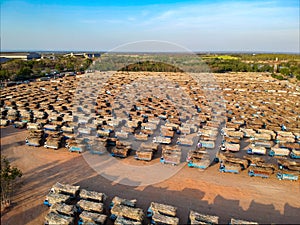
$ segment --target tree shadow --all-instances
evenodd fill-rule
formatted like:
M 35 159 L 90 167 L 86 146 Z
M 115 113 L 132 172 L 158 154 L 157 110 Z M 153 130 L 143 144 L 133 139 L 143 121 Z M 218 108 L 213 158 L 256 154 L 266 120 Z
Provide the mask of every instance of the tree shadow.
M 203 199 L 206 193 L 200 189 L 188 188 L 184 188 L 181 190 L 173 190 L 167 187 L 162 187 L 157 184 L 144 187 L 139 187 L 139 183 L 135 181 L 134 186 L 127 186 L 108 180 L 103 176 L 96 173 L 92 168 L 88 166 L 86 161 L 79 156 L 64 162 L 55 161 L 36 168 L 30 171 L 24 175 L 23 183 L 17 191 L 12 201 L 16 203 L 9 212 L 4 213 L 1 219 L 2 224 L 27 224 L 34 220 L 42 223 L 47 210 L 43 203 L 44 198 L 53 184 L 57 182 L 79 185 L 83 188 L 88 190 L 102 192 L 106 194 L 108 198 L 105 202 L 106 214 L 109 215 L 109 205 L 113 197 L 117 196 L 128 199 L 137 199 L 137 207 L 141 208 L 146 212 L 149 206 L 152 201 L 175 206 L 178 208 L 177 213 L 180 220 L 180 224 L 187 224 L 190 209 L 205 214 L 219 216 L 219 223 L 227 225 L 231 218 L 243 219 L 260 223 L 299 223 L 299 209 L 288 204 L 285 205 L 283 214 L 276 210 L 273 204 L 265 204 L 259 203 L 253 200 L 246 211 L 240 205 L 240 200 L 227 199 L 221 195 L 217 195 L 211 203 Z M 130 179 L 121 181 L 133 183 Z M 114 224 L 109 219 L 107 225 Z M 149 219 L 145 219 L 145 223 L 149 223 Z M 115 180 L 119 180 L 116 175 Z

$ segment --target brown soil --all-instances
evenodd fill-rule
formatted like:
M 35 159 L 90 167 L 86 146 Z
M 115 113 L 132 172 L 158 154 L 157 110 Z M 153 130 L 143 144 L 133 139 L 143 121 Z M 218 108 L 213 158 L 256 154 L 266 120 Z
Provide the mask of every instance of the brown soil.
M 300 182 L 280 181 L 275 178 L 266 179 L 256 178 L 249 178 L 245 170 L 240 175 L 230 174 L 220 174 L 216 164 L 205 171 L 185 167 L 174 176 L 163 182 L 145 187 L 131 187 L 113 183 L 99 175 L 89 166 L 81 155 L 74 153 L 70 153 L 65 149 L 55 150 L 40 148 L 29 147 L 25 145 L 26 130 L 19 130 L 11 127 L 1 128 L 1 155 L 5 155 L 12 163 L 23 171 L 23 176 L 20 180 L 19 186 L 14 195 L 12 207 L 1 214 L 1 224 L 5 225 L 32 224 L 42 224 L 48 208 L 43 205 L 43 200 L 49 189 L 56 181 L 79 185 L 83 188 L 103 192 L 109 196 L 107 203 L 116 195 L 130 199 L 137 198 L 138 206 L 146 210 L 152 201 L 170 204 L 178 207 L 178 213 L 181 223 L 186 223 L 190 209 L 220 217 L 220 223 L 228 223 L 232 217 L 264 223 L 279 223 L 284 224 L 299 223 L 300 219 Z

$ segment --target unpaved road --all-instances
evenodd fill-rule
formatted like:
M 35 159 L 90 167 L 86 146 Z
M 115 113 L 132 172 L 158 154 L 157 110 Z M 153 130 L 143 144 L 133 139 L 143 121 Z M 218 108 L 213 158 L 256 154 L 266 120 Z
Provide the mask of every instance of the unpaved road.
M 196 169 L 191 169 L 186 166 L 174 176 L 160 183 L 144 187 L 131 187 L 114 183 L 97 174 L 87 163 L 81 155 L 74 153 L 69 153 L 65 148 L 55 151 L 50 149 L 29 147 L 25 145 L 26 130 L 18 130 L 11 127 L 1 128 L 1 154 L 7 156 L 11 162 L 22 170 L 23 174 L 13 199 L 13 205 L 10 210 L 2 213 L 1 224 L 5 225 L 42 224 L 48 208 L 42 205 L 44 197 L 52 185 L 56 182 L 75 184 L 87 189 L 106 193 L 109 197 L 106 204 L 116 195 L 131 199 L 136 198 L 138 202 L 137 206 L 146 210 L 151 201 L 155 201 L 170 204 L 178 207 L 178 214 L 182 224 L 186 223 L 190 209 L 220 217 L 220 223 L 228 223 L 231 217 L 255 221 L 262 223 L 278 223 L 283 224 L 300 223 L 300 181 L 295 182 L 272 179 L 250 178 L 244 170 L 240 175 L 219 173 L 216 165 L 203 172 Z

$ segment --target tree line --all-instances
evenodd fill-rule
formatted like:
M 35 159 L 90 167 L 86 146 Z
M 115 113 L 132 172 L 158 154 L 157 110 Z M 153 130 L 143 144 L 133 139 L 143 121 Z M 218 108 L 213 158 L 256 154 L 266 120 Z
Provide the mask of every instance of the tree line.
M 58 73 L 62 72 L 71 71 L 83 71 L 87 69 L 91 65 L 92 61 L 91 59 L 88 59 L 76 57 L 69 57 L 57 56 L 54 60 L 49 59 L 31 60 L 26 61 L 22 60 L 11 60 L 5 63 L 1 63 L 0 76 L 0 80 L 8 80 L 13 81 L 28 80 L 37 78 L 45 76 L 50 73 L 54 71 Z

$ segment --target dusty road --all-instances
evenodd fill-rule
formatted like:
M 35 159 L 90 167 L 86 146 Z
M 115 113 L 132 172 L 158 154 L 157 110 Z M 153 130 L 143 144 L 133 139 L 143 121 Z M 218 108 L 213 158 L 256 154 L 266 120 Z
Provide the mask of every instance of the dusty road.
M 157 184 L 144 187 L 131 187 L 114 183 L 97 174 L 87 163 L 83 157 L 75 153 L 69 153 L 65 148 L 55 151 L 50 149 L 29 147 L 25 145 L 26 130 L 19 130 L 9 127 L 1 129 L 1 155 L 7 156 L 11 162 L 23 171 L 23 176 L 20 180 L 18 188 L 13 199 L 13 207 L 8 211 L 3 213 L 1 217 L 1 224 L 6 225 L 41 224 L 48 209 L 42 203 L 49 188 L 57 181 L 65 183 L 75 184 L 87 189 L 106 193 L 109 197 L 107 204 L 115 194 L 126 198 L 136 198 L 138 202 L 137 206 L 146 210 L 152 200 L 177 206 L 181 224 L 186 223 L 190 209 L 220 217 L 220 223 L 228 223 L 231 217 L 256 221 L 260 223 L 278 223 L 283 224 L 300 223 L 300 182 L 280 181 L 273 179 L 249 178 L 245 170 L 239 175 L 219 173 L 215 165 L 203 172 L 185 167 L 174 176 L 169 179 Z

